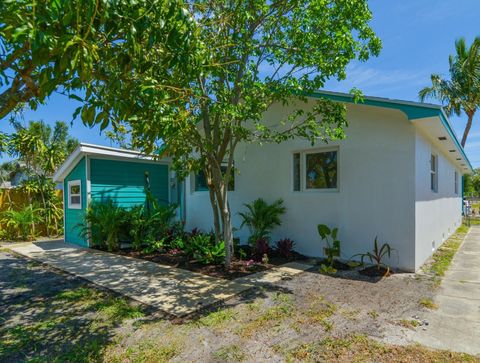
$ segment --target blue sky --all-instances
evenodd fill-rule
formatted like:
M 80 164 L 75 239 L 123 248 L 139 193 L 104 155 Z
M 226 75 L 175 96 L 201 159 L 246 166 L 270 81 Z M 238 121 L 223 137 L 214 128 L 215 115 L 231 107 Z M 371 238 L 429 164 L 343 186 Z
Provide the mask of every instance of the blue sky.
M 355 86 L 367 95 L 417 101 L 419 89 L 430 84 L 430 73 L 437 73 L 448 76 L 448 55 L 454 52 L 454 40 L 462 36 L 470 43 L 476 35 L 480 35 L 480 24 L 478 18 L 480 11 L 480 0 L 402 0 L 370 0 L 369 4 L 373 14 L 372 26 L 384 44 L 380 56 L 363 63 L 355 62 L 349 65 L 346 80 L 342 82 L 329 81 L 324 88 L 334 91 L 348 91 Z M 70 122 L 74 111 L 78 104 L 64 96 L 55 94 L 46 103 L 35 111 L 27 110 L 24 114 L 25 120 L 43 120 L 50 123 L 60 120 Z M 89 129 L 78 120 L 74 120 L 71 133 L 81 141 L 106 145 L 113 145 L 97 128 Z M 474 167 L 480 167 L 480 112 L 476 118 L 467 142 L 466 151 Z M 461 136 L 465 122 L 465 116 L 458 118 L 454 117 L 450 120 L 457 134 Z M 0 126 L 1 131 L 12 132 L 5 119 Z

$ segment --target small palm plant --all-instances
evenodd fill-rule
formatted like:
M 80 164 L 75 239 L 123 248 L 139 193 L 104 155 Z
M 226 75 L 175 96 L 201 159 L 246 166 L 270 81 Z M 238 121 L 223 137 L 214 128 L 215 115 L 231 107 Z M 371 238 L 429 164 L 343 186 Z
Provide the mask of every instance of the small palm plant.
M 245 225 L 248 227 L 251 233 L 249 241 L 252 245 L 255 245 L 256 241 L 260 239 L 270 239 L 270 234 L 274 227 L 281 225 L 281 216 L 285 213 L 286 209 L 283 204 L 283 200 L 279 199 L 270 204 L 268 204 L 264 199 L 260 198 L 255 200 L 250 204 L 244 204 L 248 211 L 239 213 L 239 214 L 243 220 L 241 227 Z
M 5 225 L 7 229 L 11 229 L 16 237 L 21 237 L 22 240 L 28 240 L 34 233 L 34 224 L 40 220 L 40 209 L 36 208 L 32 205 L 28 205 L 28 206 L 20 210 L 7 210 L 2 213 L 2 221 Z
M 125 233 L 126 221 L 126 211 L 122 208 L 114 204 L 114 202 L 110 199 L 105 202 L 92 202 L 86 212 L 83 221 L 79 226 L 81 229 L 81 234 L 86 238 L 90 237 L 94 245 L 105 248 L 109 251 L 117 250 L 120 246 L 120 237 L 122 233 Z

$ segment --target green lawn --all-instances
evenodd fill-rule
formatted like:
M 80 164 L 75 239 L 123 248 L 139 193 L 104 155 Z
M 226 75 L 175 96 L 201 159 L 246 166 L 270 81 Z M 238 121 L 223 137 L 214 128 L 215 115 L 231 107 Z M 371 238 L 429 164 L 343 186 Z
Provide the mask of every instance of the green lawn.
M 422 270 L 432 275 L 437 284 L 441 283 L 441 278 L 444 276 L 450 265 L 452 260 L 459 248 L 468 232 L 469 228 L 465 225 L 461 225 L 450 238 L 441 245 L 433 255 L 429 261 L 422 267 Z

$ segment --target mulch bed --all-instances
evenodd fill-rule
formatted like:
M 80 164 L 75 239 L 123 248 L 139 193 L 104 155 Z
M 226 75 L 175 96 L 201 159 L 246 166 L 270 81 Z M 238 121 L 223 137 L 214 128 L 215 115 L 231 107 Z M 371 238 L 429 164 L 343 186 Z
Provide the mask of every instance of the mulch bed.
M 141 251 L 128 250 L 127 248 L 115 253 L 122 255 L 145 260 L 161 264 L 180 268 L 199 273 L 218 278 L 221 278 L 230 280 L 249 275 L 255 273 L 264 271 L 289 262 L 303 260 L 308 258 L 298 253 L 293 253 L 290 258 L 281 257 L 274 252 L 269 253 L 269 260 L 267 264 L 252 261 L 248 259 L 242 260 L 236 257 L 232 261 L 230 268 L 226 270 L 223 265 L 203 265 L 185 255 L 183 252 L 172 253 L 167 251 L 163 252 L 145 253 Z
M 391 275 L 393 273 L 391 269 L 388 269 L 384 267 L 381 267 L 377 268 L 377 266 L 369 266 L 359 271 L 359 273 L 365 276 L 374 277 L 387 277 Z

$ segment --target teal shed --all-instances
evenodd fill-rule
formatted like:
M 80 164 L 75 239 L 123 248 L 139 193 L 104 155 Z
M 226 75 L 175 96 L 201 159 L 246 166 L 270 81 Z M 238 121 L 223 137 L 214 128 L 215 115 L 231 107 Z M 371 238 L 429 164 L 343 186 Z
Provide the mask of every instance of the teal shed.
M 148 188 L 153 196 L 162 204 L 179 204 L 178 218 L 183 220 L 183 184 L 177 181 L 174 172 L 170 170 L 170 159 L 155 160 L 151 157 L 134 151 L 82 143 L 65 161 L 53 177 L 55 181 L 63 184 L 64 202 L 64 226 L 65 242 L 79 245 L 85 247 L 89 247 L 89 240 L 82 236 L 80 225 L 86 210 L 92 201 L 101 201 L 112 200 L 115 204 L 127 208 L 146 203 L 146 189 Z

